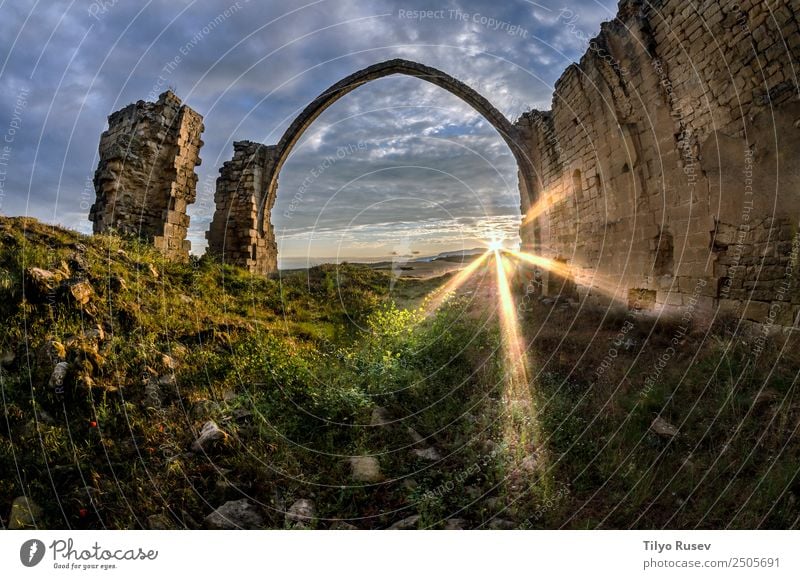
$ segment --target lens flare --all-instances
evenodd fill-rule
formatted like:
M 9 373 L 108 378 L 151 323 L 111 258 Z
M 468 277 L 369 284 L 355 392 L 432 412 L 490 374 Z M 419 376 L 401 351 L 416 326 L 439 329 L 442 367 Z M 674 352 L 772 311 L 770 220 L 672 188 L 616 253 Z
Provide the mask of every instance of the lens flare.
M 524 345 L 518 323 L 516 306 L 511 290 L 507 269 L 511 267 L 500 251 L 494 250 L 494 255 L 496 267 L 496 279 L 500 311 L 500 320 L 503 345 L 505 356 L 507 381 L 511 391 L 517 392 L 519 388 L 528 388 L 527 370 L 527 362 Z
M 486 260 L 491 253 L 487 251 L 458 273 L 444 285 L 437 289 L 428 297 L 424 306 L 425 315 L 427 316 L 434 312 L 458 290 L 478 269 Z

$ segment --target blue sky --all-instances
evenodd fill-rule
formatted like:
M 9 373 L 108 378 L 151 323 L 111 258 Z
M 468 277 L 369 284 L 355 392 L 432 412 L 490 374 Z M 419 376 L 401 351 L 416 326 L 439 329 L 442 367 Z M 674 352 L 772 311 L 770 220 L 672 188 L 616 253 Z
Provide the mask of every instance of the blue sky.
M 579 58 L 603 21 L 613 18 L 617 3 L 605 1 L 448 0 L 412 1 L 367 0 L 171 1 L 77 1 L 3 2 L 0 23 L 0 131 L 7 137 L 6 164 L 1 167 L 0 212 L 6 215 L 29 215 L 86 232 L 92 229 L 86 215 L 95 195 L 90 183 L 97 163 L 97 145 L 108 114 L 132 102 L 153 97 L 168 86 L 205 118 L 197 201 L 190 209 L 193 251 L 203 253 L 205 232 L 213 214 L 214 181 L 222 163 L 232 155 L 232 141 L 245 139 L 274 144 L 296 114 L 325 88 L 358 69 L 391 58 L 408 58 L 440 69 L 475 88 L 512 120 L 529 108 L 549 108 L 553 84 L 567 66 Z M 499 231 L 514 236 L 519 210 L 516 169 L 507 146 L 481 116 L 455 96 L 422 80 L 396 76 L 368 83 L 337 102 L 310 127 L 282 170 L 273 218 L 282 256 L 379 256 L 416 251 L 428 253 L 475 246 L 480 239 Z M 316 177 L 292 212 L 287 209 L 299 186 L 327 156 L 337 160 Z

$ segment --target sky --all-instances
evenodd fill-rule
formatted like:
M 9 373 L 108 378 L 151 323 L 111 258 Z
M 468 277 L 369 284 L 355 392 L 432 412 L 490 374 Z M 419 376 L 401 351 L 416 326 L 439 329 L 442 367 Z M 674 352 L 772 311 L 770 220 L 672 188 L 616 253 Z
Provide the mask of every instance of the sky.
M 554 83 L 569 64 L 578 60 L 603 21 L 614 18 L 617 3 L 606 0 L 426 0 L 257 0 L 22 1 L 0 3 L 0 166 L 0 214 L 29 216 L 89 233 L 88 211 L 94 200 L 92 178 L 98 162 L 97 148 L 108 114 L 138 100 L 153 100 L 168 87 L 205 118 L 197 200 L 189 209 L 192 252 L 202 254 L 214 207 L 213 195 L 219 167 L 232 156 L 234 140 L 250 140 L 274 145 L 294 118 L 312 99 L 343 77 L 374 63 L 400 57 L 438 68 L 474 88 L 512 121 L 530 108 L 549 109 Z M 499 235 L 514 244 L 520 214 L 516 166 L 510 151 L 490 123 L 458 97 L 423 80 L 396 75 L 367 83 L 336 102 L 309 127 L 280 172 L 277 200 L 272 216 L 281 258 L 381 258 L 394 255 L 429 254 L 478 246 L 485 239 Z M 298 189 L 304 181 L 308 184 L 299 198 Z

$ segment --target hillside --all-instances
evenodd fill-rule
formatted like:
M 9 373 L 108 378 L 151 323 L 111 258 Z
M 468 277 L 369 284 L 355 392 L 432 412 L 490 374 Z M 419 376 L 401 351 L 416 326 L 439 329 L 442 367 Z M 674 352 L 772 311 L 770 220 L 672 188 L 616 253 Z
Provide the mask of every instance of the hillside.
M 88 237 L 23 218 L 0 221 L 1 390 L 6 421 L 0 431 L 0 515 L 3 525 L 57 528 L 288 528 L 509 528 L 798 527 L 800 401 L 795 387 L 800 363 L 797 335 L 777 335 L 763 344 L 740 333 L 734 320 L 721 320 L 711 331 L 682 331 L 676 322 L 657 323 L 632 312 L 605 316 L 564 303 L 518 297 L 531 370 L 530 391 L 507 389 L 490 267 L 485 267 L 461 293 L 430 314 L 424 299 L 447 279 L 397 279 L 366 266 L 322 266 L 265 279 L 206 259 L 172 264 L 147 245 L 109 235 Z

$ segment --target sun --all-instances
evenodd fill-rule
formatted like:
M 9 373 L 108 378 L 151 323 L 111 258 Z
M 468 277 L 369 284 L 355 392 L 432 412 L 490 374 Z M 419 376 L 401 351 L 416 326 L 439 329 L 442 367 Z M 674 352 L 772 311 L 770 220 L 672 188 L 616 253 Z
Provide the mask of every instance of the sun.
M 488 245 L 488 251 L 493 252 L 503 249 L 504 245 L 504 240 L 500 238 L 495 238 L 490 241 Z

